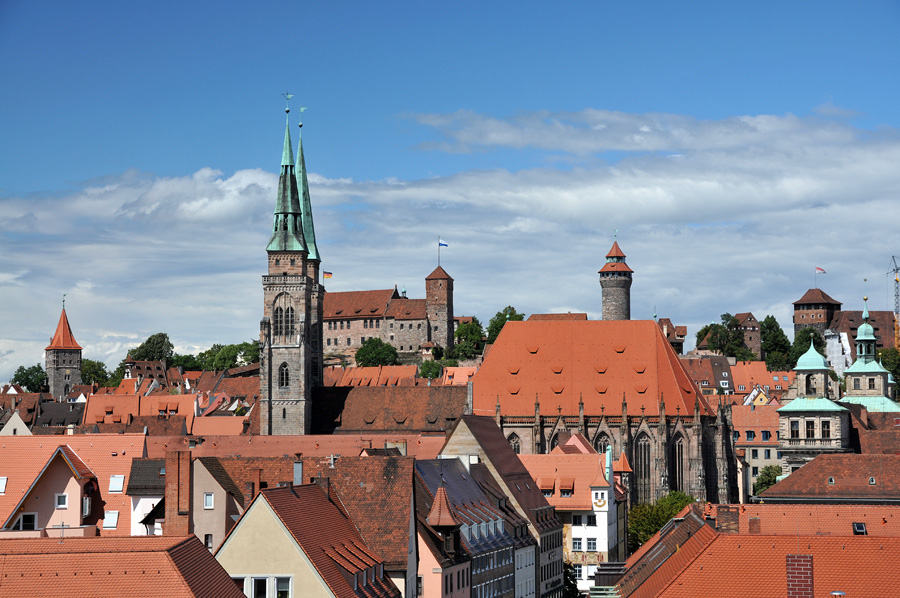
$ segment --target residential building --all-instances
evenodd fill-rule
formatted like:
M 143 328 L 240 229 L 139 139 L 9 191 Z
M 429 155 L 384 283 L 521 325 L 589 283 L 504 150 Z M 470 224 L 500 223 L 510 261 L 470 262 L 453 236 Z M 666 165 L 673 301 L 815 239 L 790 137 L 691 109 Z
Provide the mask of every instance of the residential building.
M 729 395 L 734 393 L 736 388 L 731 372 L 731 365 L 728 357 L 716 355 L 703 355 L 699 357 L 693 355 L 680 357 L 681 362 L 689 376 L 694 382 L 702 394 L 707 396 L 716 395 Z
M 162 522 L 165 514 L 163 499 L 165 495 L 165 459 L 158 459 L 137 458 L 132 460 L 126 491 L 131 500 L 131 536 L 163 535 Z
M 666 338 L 676 353 L 680 355 L 683 353 L 685 339 L 687 334 L 687 326 L 675 326 L 669 318 L 658 318 L 657 323 L 661 329 L 663 334 Z
M 439 487 L 427 515 L 421 514 L 417 516 L 417 532 L 420 561 L 415 596 L 439 596 L 443 598 L 469 598 L 472 594 L 470 583 L 472 573 L 470 557 L 462 545 L 460 530 L 461 524 L 454 515 L 444 487 Z
M 733 436 L 735 449 L 745 451 L 744 457 L 749 468 L 748 475 L 742 494 L 745 498 L 744 503 L 751 494 L 753 486 L 764 467 L 772 465 L 781 467 L 781 453 L 779 441 L 779 420 L 778 405 L 736 405 L 732 407 Z
M 365 543 L 354 524 L 340 507 L 340 499 L 333 489 L 324 490 L 317 483 L 263 489 L 255 497 L 215 554 L 216 559 L 246 596 L 313 597 L 359 596 L 369 598 L 400 598 L 400 592 L 385 574 L 383 561 Z
M 80 538 L 67 536 L 63 539 L 37 538 L 0 539 L 0 556 L 4 569 L 2 587 L 4 596 L 83 596 L 102 597 L 139 596 L 149 598 L 242 598 L 246 595 L 238 589 L 225 571 L 195 537 L 161 537 L 157 538 L 109 537 Z

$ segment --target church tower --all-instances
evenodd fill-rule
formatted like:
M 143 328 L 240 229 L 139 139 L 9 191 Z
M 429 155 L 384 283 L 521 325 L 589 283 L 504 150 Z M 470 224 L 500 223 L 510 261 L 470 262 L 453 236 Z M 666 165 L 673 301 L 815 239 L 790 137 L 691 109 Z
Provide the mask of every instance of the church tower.
M 299 171 L 295 170 L 288 120 L 286 126 L 272 235 L 267 247 L 268 273 L 263 276 L 264 314 L 260 324 L 260 377 L 261 433 L 276 435 L 309 434 L 311 425 L 311 389 L 322 382 L 322 297 L 325 291 L 318 281 L 320 257 L 316 246 L 301 139 L 298 148 Z
M 50 344 L 45 349 L 45 363 L 50 393 L 56 401 L 63 401 L 73 387 L 81 384 L 82 348 L 76 341 L 71 330 L 63 302 L 63 307 L 56 331 L 51 340 Z
M 599 272 L 602 291 L 602 317 L 603 321 L 618 320 L 630 320 L 630 291 L 633 271 L 625 262 L 625 256 L 615 240 L 613 245 L 606 257 L 606 262 Z

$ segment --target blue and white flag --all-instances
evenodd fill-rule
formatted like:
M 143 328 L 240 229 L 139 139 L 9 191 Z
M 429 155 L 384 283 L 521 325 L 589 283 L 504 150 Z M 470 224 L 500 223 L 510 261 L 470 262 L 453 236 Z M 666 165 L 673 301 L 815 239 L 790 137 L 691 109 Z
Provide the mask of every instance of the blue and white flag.
M 439 238 L 438 245 L 440 247 L 448 247 L 448 244 Z

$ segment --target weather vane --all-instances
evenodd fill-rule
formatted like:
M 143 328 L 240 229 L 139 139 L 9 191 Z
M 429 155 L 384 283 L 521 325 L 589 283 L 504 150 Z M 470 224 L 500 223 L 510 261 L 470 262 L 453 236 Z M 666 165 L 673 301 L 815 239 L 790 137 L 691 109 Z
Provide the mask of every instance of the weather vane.
M 63 309 L 65 309 L 65 304 L 66 294 L 63 294 L 62 305 Z
M 288 93 L 290 92 L 286 92 L 282 94 L 281 95 L 285 98 L 286 102 L 286 105 L 285 112 L 288 113 L 290 112 L 289 102 L 294 96 L 295 95 Z

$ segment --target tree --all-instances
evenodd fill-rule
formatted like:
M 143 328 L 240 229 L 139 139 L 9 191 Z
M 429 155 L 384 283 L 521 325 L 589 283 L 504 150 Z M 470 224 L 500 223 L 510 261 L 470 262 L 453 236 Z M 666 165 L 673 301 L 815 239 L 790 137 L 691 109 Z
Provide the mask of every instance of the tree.
M 789 355 L 790 363 L 790 368 L 795 367 L 800 357 L 810 349 L 810 341 L 812 340 L 815 350 L 824 356 L 826 343 L 822 335 L 815 329 L 810 327 L 806 327 L 797 332 Z
M 675 490 L 651 504 L 639 504 L 632 507 L 628 514 L 628 536 L 629 552 L 633 553 L 648 540 L 679 512 L 687 505 L 695 502 L 694 497 Z
M 19 366 L 15 372 L 10 382 L 21 386 L 27 391 L 33 393 L 46 391 L 48 378 L 46 373 L 39 363 L 31 367 Z
M 153 361 L 170 360 L 174 352 L 174 347 L 166 333 L 161 332 L 152 335 L 138 347 L 130 351 L 129 354 L 134 361 Z
M 377 338 L 368 338 L 360 347 L 357 351 L 355 357 L 357 366 L 362 367 L 371 367 L 378 366 L 395 365 L 399 364 L 398 354 L 395 348 L 391 345 Z
M 775 484 L 777 480 L 777 476 L 781 475 L 782 471 L 780 467 L 776 465 L 768 465 L 763 467 L 758 476 L 756 481 L 753 486 L 753 494 L 757 496 Z
M 701 328 L 697 334 L 697 343 L 698 347 L 706 339 L 708 349 L 726 356 L 734 357 L 742 362 L 756 359 L 756 355 L 744 345 L 744 335 L 741 329 L 739 320 L 728 312 L 721 315 L 721 323 L 712 323 Z
M 883 367 L 889 371 L 893 377 L 895 381 L 900 380 L 900 351 L 894 347 L 879 349 L 877 353 L 879 360 L 881 360 Z
M 574 565 L 568 562 L 564 562 L 564 579 L 563 598 L 582 598 L 582 595 L 578 588 L 575 573 Z
M 106 386 L 110 378 L 110 374 L 104 362 L 90 359 L 82 359 L 81 372 L 82 384 L 96 384 L 100 386 Z
M 419 369 L 419 377 L 433 379 L 441 376 L 442 368 L 439 361 L 431 360 L 427 360 L 422 363 Z
M 454 346 L 448 353 L 447 358 L 455 358 L 470 359 L 476 356 L 482 351 L 484 344 L 484 330 L 479 320 L 473 317 L 473 321 L 460 325 L 457 329 L 455 334 L 456 342 Z
M 172 357 L 169 365 L 172 367 L 181 367 L 185 371 L 197 371 L 203 369 L 200 361 L 197 356 L 190 354 L 183 355 L 175 353 Z
M 496 313 L 489 322 L 487 330 L 487 343 L 490 344 L 494 343 L 501 330 L 507 321 L 520 321 L 524 320 L 524 314 L 517 312 L 515 308 L 511 306 L 507 306 L 502 310 Z
M 777 321 L 773 315 L 767 315 L 760 324 L 761 342 L 761 351 L 766 362 L 768 371 L 785 371 L 791 368 L 789 357 L 791 349 L 791 345 L 789 340 Z

